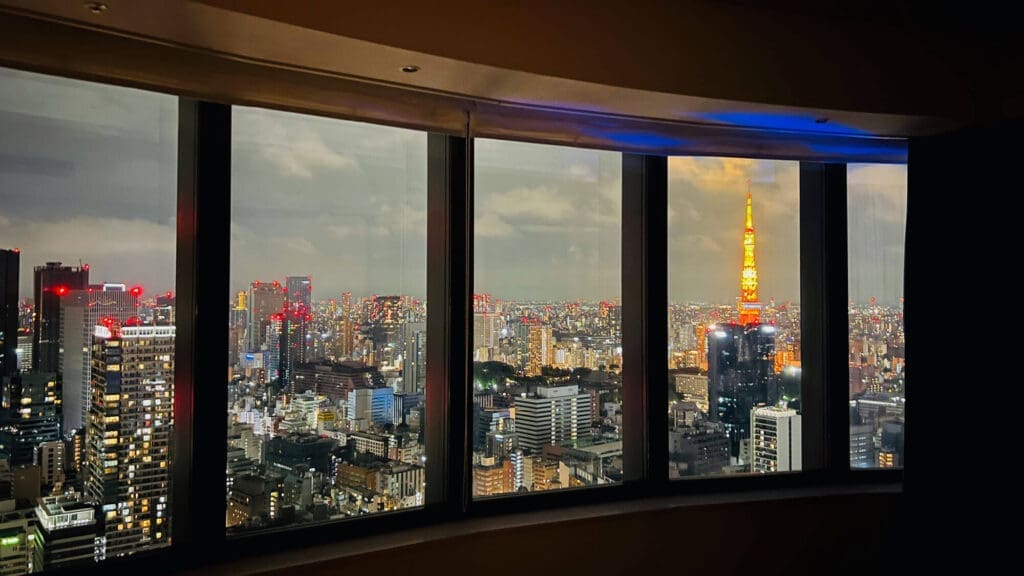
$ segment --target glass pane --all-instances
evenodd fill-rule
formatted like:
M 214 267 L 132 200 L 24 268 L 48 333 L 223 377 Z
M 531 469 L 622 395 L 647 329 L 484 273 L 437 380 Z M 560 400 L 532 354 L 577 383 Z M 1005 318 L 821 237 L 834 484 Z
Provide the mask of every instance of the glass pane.
M 903 283 L 907 195 L 907 165 L 853 165 L 848 166 L 849 320 L 850 465 L 854 468 L 893 468 L 902 466 L 904 450 L 905 364 L 905 338 L 903 320 Z
M 0 418 L 0 555 L 5 575 L 92 563 L 171 544 L 170 497 L 175 352 L 174 299 L 176 235 L 177 99 L 166 95 L 0 69 L 0 191 L 0 380 L 3 384 Z
M 475 140 L 475 244 L 473 452 L 473 495 L 481 496 L 608 484 L 622 481 L 622 420 L 620 267 L 621 211 L 621 154 L 609 152 L 491 140 Z
M 668 217 L 669 227 L 669 471 L 671 479 L 729 474 L 801 471 L 799 201 L 799 164 L 795 162 L 721 158 L 674 157 L 669 159 Z
M 235 296 L 229 306 L 229 418 L 226 527 L 233 532 L 339 519 L 422 506 L 425 486 L 423 436 L 425 398 L 426 270 L 426 133 L 252 108 L 235 107 L 233 111 L 231 285 Z

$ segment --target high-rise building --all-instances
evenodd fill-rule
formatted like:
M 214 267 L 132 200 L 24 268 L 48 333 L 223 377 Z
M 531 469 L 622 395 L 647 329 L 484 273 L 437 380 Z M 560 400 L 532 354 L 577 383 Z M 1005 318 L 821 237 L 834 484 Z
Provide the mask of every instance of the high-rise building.
M 0 248 L 0 378 L 13 375 L 18 369 L 18 357 L 17 353 L 19 329 L 19 311 L 18 306 L 20 271 L 20 252 L 16 249 L 10 250 Z
M 292 387 L 295 370 L 298 365 L 311 360 L 311 352 L 309 339 L 312 319 L 311 296 L 312 287 L 310 276 L 286 276 L 285 300 L 282 323 L 279 365 L 279 383 L 281 387 Z
M 531 376 L 541 375 L 542 371 L 542 367 L 554 364 L 554 348 L 555 340 L 551 327 L 543 325 L 533 325 L 529 327 L 528 344 L 528 357 L 526 371 L 526 375 Z
M 273 315 L 282 313 L 285 306 L 286 294 L 279 282 L 265 283 L 255 280 L 250 286 L 248 303 L 249 307 L 248 311 L 246 347 L 247 351 L 258 351 L 265 345 L 269 344 L 267 337 L 267 331 Z
M 48 262 L 43 266 L 37 266 L 34 270 L 34 295 L 35 315 L 33 325 L 33 369 L 45 372 L 57 372 L 61 371 L 60 360 L 60 328 L 61 300 L 73 290 L 83 290 L 88 287 L 89 271 L 88 265 L 77 267 L 63 266 L 61 262 Z
M 777 400 L 776 377 L 774 370 L 774 326 L 752 324 L 744 326 L 733 324 L 713 325 L 708 336 L 708 382 L 709 418 L 724 424 L 731 443 L 732 457 L 738 457 L 741 440 L 749 438 L 751 410 L 759 404 L 773 404 Z
M 24 372 L 31 370 L 32 363 L 33 337 L 30 329 L 22 328 L 18 330 L 17 341 L 17 347 L 16 351 L 17 357 L 17 369 Z
M 38 445 L 35 452 L 35 462 L 40 468 L 41 484 L 48 486 L 52 486 L 64 482 L 66 477 L 65 472 L 66 459 L 65 454 L 65 444 L 63 440 L 52 441 L 44 442 Z
M 107 284 L 89 286 L 86 290 L 70 290 L 62 299 L 60 329 L 62 345 L 61 364 L 63 382 L 62 387 L 63 426 L 65 431 L 81 429 L 86 424 L 90 397 L 92 339 L 95 326 L 103 324 L 113 324 L 124 325 L 138 320 L 139 306 L 139 296 L 126 288 L 124 284 Z
M 763 406 L 752 409 L 750 416 L 752 427 L 750 440 L 751 448 L 751 471 L 761 473 L 796 471 L 802 470 L 801 417 L 795 410 L 774 406 Z
M 104 559 L 106 555 L 105 538 L 102 534 L 102 522 L 98 519 L 96 506 L 85 501 L 80 493 L 69 493 L 60 495 L 42 497 L 38 501 L 35 510 L 39 528 L 37 547 L 38 568 L 47 570 L 56 568 L 88 565 Z
M 475 349 L 482 348 L 491 349 L 497 347 L 500 334 L 500 322 L 501 318 L 498 314 L 484 312 L 484 313 L 474 313 L 474 336 L 473 345 Z M 487 360 L 484 358 L 477 358 L 477 360 Z
M 16 374 L 4 380 L 2 398 L 0 409 L 0 455 L 9 457 L 11 465 L 30 464 L 34 461 L 35 449 L 41 443 L 60 440 L 61 436 L 60 429 L 60 417 L 57 400 L 59 380 L 57 373 L 29 372 Z
M 92 392 L 88 422 L 85 491 L 87 497 L 102 507 L 107 556 L 119 556 L 170 543 L 170 449 L 172 424 L 175 326 L 145 326 L 119 327 L 96 326 L 94 338 Z
M 758 277 L 755 256 L 755 232 L 753 224 L 752 199 L 748 183 L 748 191 L 746 201 L 745 222 L 743 242 L 744 255 L 743 260 L 743 267 L 741 275 L 741 294 L 738 306 L 739 324 L 744 325 L 759 323 L 763 304 L 758 301 Z
M 425 391 L 426 381 L 426 322 L 407 322 L 403 327 L 404 356 L 403 361 L 403 377 L 402 392 L 406 394 L 421 393 Z
M 570 445 L 574 447 L 582 440 L 589 438 L 591 430 L 590 400 L 588 394 L 580 393 L 578 385 L 551 385 L 537 387 L 535 394 L 514 398 L 514 425 L 520 447 L 527 450 L 538 452 L 546 445 Z

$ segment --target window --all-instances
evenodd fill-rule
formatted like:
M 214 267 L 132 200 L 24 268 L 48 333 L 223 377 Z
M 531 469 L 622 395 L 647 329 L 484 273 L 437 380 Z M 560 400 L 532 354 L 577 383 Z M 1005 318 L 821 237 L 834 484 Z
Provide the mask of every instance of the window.
M 622 481 L 621 279 L 621 155 L 617 153 L 491 140 L 475 141 L 475 294 L 473 300 L 473 495 L 482 496 L 609 484 Z
M 0 190 L 4 190 L 0 214 L 0 460 L 0 472 L 2 552 L 5 573 L 23 573 L 84 564 L 170 545 L 171 515 L 163 503 L 170 498 L 174 380 L 177 139 L 177 99 L 169 96 L 0 68 Z M 158 352 L 167 359 L 160 365 L 149 360 Z
M 243 107 L 233 108 L 231 259 L 230 282 L 234 296 L 229 307 L 229 435 L 227 439 L 227 528 L 232 532 L 346 518 L 422 506 L 424 499 L 424 418 L 426 374 L 426 133 Z
M 903 165 L 861 165 L 848 165 L 849 327 L 850 464 L 854 469 L 902 467 L 904 451 L 905 362 L 905 338 L 903 320 L 903 280 L 907 201 L 907 167 Z
M 673 157 L 669 159 L 668 209 L 669 267 L 668 353 L 669 371 L 669 478 L 801 470 L 800 352 L 799 165 L 795 162 L 718 158 Z

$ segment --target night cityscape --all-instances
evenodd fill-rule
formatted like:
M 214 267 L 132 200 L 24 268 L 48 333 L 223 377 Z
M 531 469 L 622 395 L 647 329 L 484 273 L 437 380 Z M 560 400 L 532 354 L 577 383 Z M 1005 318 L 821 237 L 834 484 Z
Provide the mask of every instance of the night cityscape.
M 228 325 L 226 527 L 230 534 L 422 507 L 426 483 L 424 439 L 426 379 L 425 220 L 423 141 L 408 132 L 315 119 L 292 131 L 294 115 L 239 109 L 236 116 L 238 168 L 263 162 L 276 172 L 238 180 L 233 218 L 232 297 L 226 304 Z M 91 238 L 89 225 L 75 228 L 79 241 L 33 247 L 44 218 L 36 208 L 3 213 L 0 258 L 0 563 L 3 573 L 24 573 L 103 560 L 169 544 L 175 351 L 173 240 L 158 249 L 143 244 L 127 261 Z M 475 498 L 622 482 L 622 303 L 618 294 L 619 157 L 614 154 L 492 142 L 479 144 L 477 238 L 476 293 L 473 298 L 472 490 Z M 703 292 L 686 293 L 673 275 L 668 320 L 670 478 L 801 471 L 801 363 L 798 258 L 792 247 L 792 209 L 779 200 L 782 188 L 793 197 L 791 167 L 762 161 L 675 158 L 670 165 L 670 230 L 686 217 L 709 223 L 670 241 L 670 270 L 702 275 Z M 904 345 L 899 273 L 857 272 L 864 268 L 901 268 L 902 253 L 870 215 L 898 224 L 903 214 L 882 195 L 856 219 L 857 192 L 877 183 L 851 170 L 850 457 L 854 468 L 897 468 L 903 463 Z M 318 172 L 380 187 L 377 195 L 337 191 L 337 183 L 324 188 L 322 202 L 261 203 L 285 181 L 290 192 L 320 183 Z M 700 207 L 676 205 L 697 184 L 715 192 Z M 896 167 L 884 181 L 905 197 L 905 167 Z M 264 206 L 293 226 L 264 227 Z M 166 228 L 173 203 L 163 202 L 159 226 Z M 292 243 L 309 224 L 310 246 Z M 142 218 L 114 199 L 126 221 Z M 354 138 L 360 129 L 378 140 Z M 291 145 L 273 149 L 267 138 Z M 73 212 L 50 222 L 71 222 Z

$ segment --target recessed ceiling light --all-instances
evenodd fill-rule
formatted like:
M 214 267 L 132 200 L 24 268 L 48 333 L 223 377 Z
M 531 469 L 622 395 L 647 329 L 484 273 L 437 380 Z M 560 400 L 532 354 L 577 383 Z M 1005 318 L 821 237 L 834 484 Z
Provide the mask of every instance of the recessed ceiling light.
M 415 73 L 419 71 L 421 67 L 414 65 L 407 65 L 401 67 L 401 71 L 405 73 Z
M 108 6 L 105 2 L 85 2 L 84 5 L 85 8 L 94 14 L 101 14 L 108 10 Z

